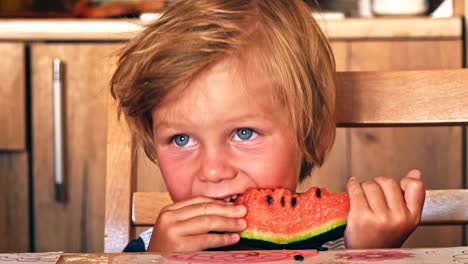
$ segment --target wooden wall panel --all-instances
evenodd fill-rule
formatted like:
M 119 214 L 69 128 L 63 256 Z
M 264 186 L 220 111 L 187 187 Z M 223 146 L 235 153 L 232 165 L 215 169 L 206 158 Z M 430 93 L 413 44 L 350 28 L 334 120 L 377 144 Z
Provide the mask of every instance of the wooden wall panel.
M 351 129 L 350 154 L 351 174 L 362 180 L 381 175 L 385 175 L 400 179 L 409 169 L 418 168 L 424 172 L 424 181 L 429 189 L 462 188 L 461 169 L 461 127 L 424 127 L 422 128 L 377 128 Z M 449 40 L 433 41 L 427 40 L 411 41 L 401 40 L 399 41 L 356 41 L 350 42 L 350 62 L 349 69 L 355 71 L 382 70 L 411 70 L 457 68 L 462 66 L 461 40 Z M 419 228 L 404 245 L 408 247 L 439 246 L 450 246 L 461 245 L 461 227 L 455 226 L 453 227 L 429 227 Z
M 104 235 L 104 202 L 106 157 L 107 109 L 106 99 L 112 67 L 111 55 L 119 45 L 115 44 L 32 44 L 32 86 L 33 100 L 32 104 L 33 122 L 33 152 L 35 231 L 35 243 L 37 251 L 48 251 L 63 250 L 67 252 L 102 252 Z M 56 57 L 64 62 L 66 69 L 64 80 L 65 88 L 65 144 L 67 195 L 68 200 L 62 204 L 54 200 L 53 139 L 52 88 L 52 61 Z
M 354 41 L 350 42 L 349 51 L 349 70 L 352 71 L 393 70 L 413 70 L 436 69 L 441 69 L 462 68 L 462 40 L 457 40 L 398 40 L 364 41 Z
M 349 45 L 347 41 L 332 41 L 330 44 L 332 48 L 334 54 L 336 66 L 336 70 L 339 71 L 345 71 L 348 69 L 350 61 L 349 60 L 349 55 L 348 48 L 349 50 Z
M 23 252 L 28 252 L 30 239 L 29 226 L 29 211 L 28 166 L 28 154 L 24 152 L 19 153 L 0 153 L 0 233 L 2 237 L 0 240 L 0 253 Z
M 25 136 L 26 130 L 26 120 L 25 74 L 25 48 L 23 43 L 11 43 L 5 42 L 0 44 L 0 57 L 2 61 L 0 64 L 0 129 L 1 133 L 0 138 L 0 150 L 25 150 L 26 146 L 26 140 Z

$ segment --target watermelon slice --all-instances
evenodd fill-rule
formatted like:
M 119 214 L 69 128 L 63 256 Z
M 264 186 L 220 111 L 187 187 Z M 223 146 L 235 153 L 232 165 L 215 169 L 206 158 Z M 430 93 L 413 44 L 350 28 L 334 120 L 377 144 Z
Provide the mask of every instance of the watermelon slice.
M 347 193 L 334 194 L 329 192 L 324 188 L 312 187 L 304 194 L 294 194 L 285 188 L 271 189 L 249 189 L 238 197 L 234 204 L 244 204 L 248 210 L 246 216 L 247 228 L 240 233 L 241 238 L 240 245 L 250 247 L 268 249 L 303 249 L 320 247 L 325 242 L 342 237 L 346 226 L 347 218 L 350 207 L 349 198 Z

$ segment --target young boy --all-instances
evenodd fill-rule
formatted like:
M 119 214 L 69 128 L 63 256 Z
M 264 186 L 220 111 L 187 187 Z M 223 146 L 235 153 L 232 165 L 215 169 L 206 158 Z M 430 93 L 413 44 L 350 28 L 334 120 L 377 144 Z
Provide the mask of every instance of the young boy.
M 143 147 L 149 158 L 159 165 L 167 187 L 174 203 L 162 211 L 151 233 L 148 251 L 191 251 L 228 246 L 239 242 L 239 234 L 246 226 L 244 217 L 246 208 L 232 205 L 238 194 L 250 187 L 265 188 L 283 187 L 294 191 L 298 183 L 310 174 L 313 168 L 322 164 L 325 156 L 333 144 L 335 132 L 335 64 L 330 46 L 307 6 L 299 0 L 183 0 L 170 7 L 163 15 L 129 43 L 123 51 L 112 81 L 112 95 L 118 100 L 120 112 L 127 120 L 132 131 Z M 378 177 L 362 184 L 352 177 L 347 185 L 351 206 L 344 240 L 348 248 L 399 247 L 419 223 L 424 199 L 424 188 L 419 171 L 411 171 L 398 183 L 389 177 Z

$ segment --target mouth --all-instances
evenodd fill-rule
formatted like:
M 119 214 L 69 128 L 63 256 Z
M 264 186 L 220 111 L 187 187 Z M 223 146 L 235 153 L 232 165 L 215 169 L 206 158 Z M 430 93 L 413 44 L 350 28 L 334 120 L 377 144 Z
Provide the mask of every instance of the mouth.
M 240 194 L 237 194 L 233 195 L 229 197 L 224 198 L 223 200 L 226 202 L 235 202 L 237 199 L 239 195 Z

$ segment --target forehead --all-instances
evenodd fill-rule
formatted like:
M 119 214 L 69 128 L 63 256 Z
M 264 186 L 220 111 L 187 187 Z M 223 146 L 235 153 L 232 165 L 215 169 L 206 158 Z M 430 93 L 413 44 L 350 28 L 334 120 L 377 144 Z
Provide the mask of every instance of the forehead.
M 213 65 L 200 73 L 189 82 L 175 88 L 175 93 L 169 94 L 155 112 L 161 114 L 156 117 L 167 116 L 169 113 L 181 115 L 188 115 L 198 112 L 203 114 L 204 110 L 206 115 L 217 113 L 228 115 L 236 110 L 237 113 L 244 112 L 253 112 L 258 111 L 260 107 L 265 111 L 276 111 L 272 108 L 277 108 L 276 91 L 277 90 L 272 81 L 268 79 L 265 75 L 250 65 L 238 61 L 234 59 L 225 59 Z M 164 116 L 161 112 L 165 112 Z

